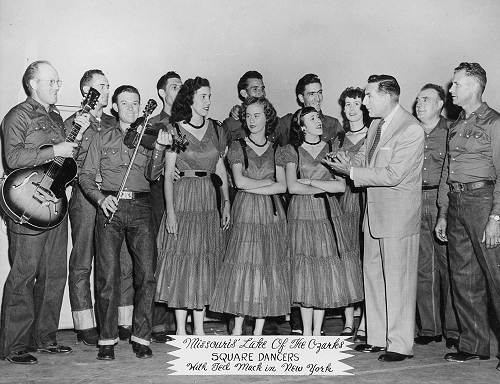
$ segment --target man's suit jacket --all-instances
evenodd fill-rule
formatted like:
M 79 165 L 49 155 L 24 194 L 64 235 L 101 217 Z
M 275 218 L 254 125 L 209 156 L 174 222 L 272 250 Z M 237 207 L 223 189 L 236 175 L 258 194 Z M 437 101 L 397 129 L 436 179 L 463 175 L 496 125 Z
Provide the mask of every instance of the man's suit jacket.
M 422 171 L 424 143 L 424 131 L 418 121 L 406 110 L 399 105 L 389 125 L 384 127 L 380 140 L 372 156 L 370 164 L 368 161 L 368 152 L 372 145 L 380 119 L 374 120 L 370 126 L 365 144 L 356 157 L 353 165 L 352 174 L 353 180 L 356 186 L 367 187 L 367 206 L 365 212 L 363 228 L 370 231 L 373 237 L 377 238 L 388 237 L 403 237 L 418 233 L 420 228 Z

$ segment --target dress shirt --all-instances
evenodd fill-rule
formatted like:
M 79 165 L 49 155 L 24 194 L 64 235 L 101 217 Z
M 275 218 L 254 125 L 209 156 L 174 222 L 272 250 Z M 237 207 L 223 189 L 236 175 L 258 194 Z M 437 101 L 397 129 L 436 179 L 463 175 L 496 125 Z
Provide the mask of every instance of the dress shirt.
M 449 121 L 445 118 L 441 116 L 437 124 L 429 133 L 425 132 L 424 159 L 422 173 L 422 186 L 438 186 L 443 168 L 446 152 L 447 138 Z

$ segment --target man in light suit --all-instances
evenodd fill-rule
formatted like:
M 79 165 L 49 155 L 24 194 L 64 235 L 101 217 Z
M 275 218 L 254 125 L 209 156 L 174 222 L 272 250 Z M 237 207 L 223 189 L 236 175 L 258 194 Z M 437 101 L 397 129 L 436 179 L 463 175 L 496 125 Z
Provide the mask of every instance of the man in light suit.
M 357 345 L 356 350 L 366 352 L 386 351 L 378 357 L 380 361 L 399 361 L 412 357 L 415 321 L 417 271 L 419 244 L 419 232 L 421 212 L 421 196 L 424 132 L 416 119 L 399 105 L 400 88 L 395 78 L 387 75 L 371 75 L 368 80 L 363 101 L 373 119 L 365 144 L 355 158 L 351 159 L 343 152 L 339 152 L 333 161 L 326 161 L 335 171 L 348 175 L 358 187 L 367 187 L 367 205 L 363 222 L 364 238 L 364 273 L 367 331 L 368 344 Z

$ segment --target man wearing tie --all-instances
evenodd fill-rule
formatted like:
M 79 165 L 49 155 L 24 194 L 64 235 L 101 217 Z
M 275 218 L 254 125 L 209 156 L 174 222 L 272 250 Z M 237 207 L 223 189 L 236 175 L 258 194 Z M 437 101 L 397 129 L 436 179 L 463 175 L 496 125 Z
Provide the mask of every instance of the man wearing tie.
M 364 237 L 364 277 L 368 344 L 361 344 L 356 347 L 356 351 L 371 352 L 387 351 L 379 356 L 380 361 L 399 361 L 412 357 L 415 321 L 417 269 L 419 245 L 419 233 L 421 209 L 421 194 L 424 133 L 422 128 L 413 116 L 399 105 L 400 87 L 395 78 L 388 75 L 371 75 L 368 80 L 363 102 L 374 120 L 370 126 L 366 143 L 352 160 L 342 152 L 338 153 L 333 161 L 325 161 L 336 171 L 349 176 L 357 187 L 367 187 L 367 204 L 363 223 Z

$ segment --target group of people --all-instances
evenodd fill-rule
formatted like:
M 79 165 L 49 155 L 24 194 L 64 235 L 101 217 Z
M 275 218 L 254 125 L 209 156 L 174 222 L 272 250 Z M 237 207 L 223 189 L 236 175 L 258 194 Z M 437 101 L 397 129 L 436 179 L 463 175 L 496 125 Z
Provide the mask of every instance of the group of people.
M 321 336 L 325 308 L 344 308 L 345 326 L 342 334 L 363 342 L 354 348 L 361 352 L 382 352 L 378 360 L 392 362 L 413 357 L 413 343 L 426 344 L 446 339 L 446 346 L 457 350 L 444 355 L 449 362 L 489 358 L 490 319 L 500 318 L 500 190 L 495 181 L 500 173 L 500 115 L 481 100 L 487 74 L 478 63 L 461 63 L 454 71 L 450 92 L 454 104 L 464 109 L 454 123 L 441 116 L 447 95 L 440 85 L 425 84 L 416 97 L 416 118 L 399 104 L 400 86 L 392 75 L 371 75 L 365 88 L 347 87 L 339 97 L 344 123 L 322 113 L 322 82 L 316 74 L 306 74 L 297 83 L 296 96 L 300 109 L 280 118 L 266 95 L 262 74 L 254 70 L 243 74 L 236 88 L 242 104 L 234 106 L 223 123 L 209 118 L 211 90 L 209 80 L 197 77 L 184 81 L 171 70 L 160 78 L 156 88 L 164 107 L 146 128 L 139 124 L 141 93 L 132 85 L 118 86 L 111 97 L 113 117 L 102 112 L 109 100 L 109 81 L 100 69 L 86 71 L 79 86 L 84 97 L 92 87 L 101 93 L 94 108 L 88 113 L 77 112 L 64 122 L 55 106 L 61 83 L 56 70 L 47 60 L 30 63 L 21 81 L 29 98 L 9 111 L 2 123 L 3 152 L 7 171 L 44 164 L 59 157 L 76 159 L 78 177 L 72 183 L 69 216 L 73 246 L 69 262 L 69 292 L 74 325 L 79 341 L 99 347 L 97 359 L 114 360 L 114 346 L 119 339 L 130 340 L 137 358 L 151 357 L 150 341 L 168 342 L 171 331 L 184 336 L 188 311 L 192 311 L 193 334 L 202 335 L 206 309 L 235 316 L 230 332 L 234 335 L 245 333 L 245 319 L 254 318 L 253 335 L 263 335 L 266 319 L 290 314 L 291 334 Z M 38 232 L 7 216 L 11 270 L 5 284 L 1 315 L 0 356 L 13 363 L 30 364 L 38 362 L 32 352 L 69 353 L 72 349 L 57 343 L 56 334 L 66 277 L 67 218 L 55 228 Z M 132 130 L 154 132 L 151 147 L 139 141 L 137 150 L 123 141 Z M 364 300 L 365 310 L 355 334 L 354 306 Z M 95 260 L 95 314 L 92 303 L 90 273 Z M 81 128 L 74 141 L 66 138 L 76 123 Z

